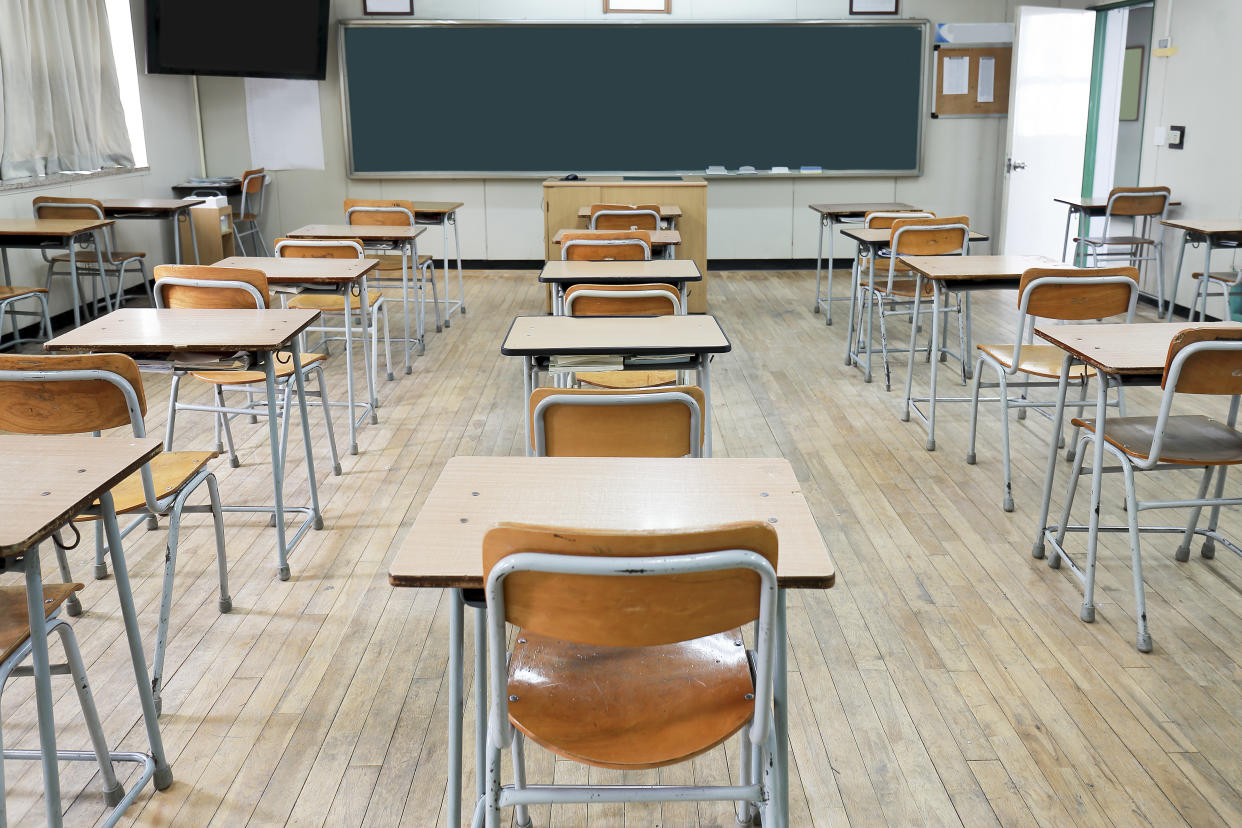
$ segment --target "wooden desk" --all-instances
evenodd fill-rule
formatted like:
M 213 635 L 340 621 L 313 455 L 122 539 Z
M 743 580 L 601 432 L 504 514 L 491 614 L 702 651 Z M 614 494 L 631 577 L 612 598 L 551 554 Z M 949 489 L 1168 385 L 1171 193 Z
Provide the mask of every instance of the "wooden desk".
M 638 514 L 644 529 L 669 530 L 748 520 L 770 521 L 779 535 L 777 641 L 785 642 L 785 589 L 828 588 L 835 582 L 835 568 L 789 463 L 783 459 L 688 459 L 454 457 L 447 464 L 390 564 L 389 581 L 396 587 L 451 587 L 449 656 L 449 760 L 448 825 L 460 824 L 462 740 L 463 602 L 461 590 L 483 588 L 481 549 L 483 534 L 498 521 L 608 529 L 633 529 Z M 787 767 L 788 731 L 787 719 L 786 648 L 778 645 L 774 672 L 777 761 L 782 771 Z M 482 757 L 486 696 L 477 694 L 476 757 Z M 484 640 L 476 635 L 475 676 L 486 675 Z M 483 628 L 486 610 L 478 609 L 475 623 Z
M 0 435 L 0 474 L 6 482 L 0 492 L 0 570 L 24 570 L 40 742 L 45 751 L 43 774 L 47 825 L 60 826 L 62 819 L 58 764 L 55 760 L 56 740 L 41 565 L 37 546 L 98 500 L 108 542 L 118 596 L 154 768 L 155 788 L 165 790 L 174 781 L 162 742 L 128 572 L 110 490 L 160 452 L 162 442 L 157 438 Z M 113 753 L 113 760 L 134 761 L 134 754 Z M 140 789 L 146 782 L 140 777 L 136 784 Z
M 1104 217 L 1107 211 L 1108 197 L 1069 196 L 1062 198 L 1054 198 L 1054 203 L 1066 205 L 1067 209 L 1067 218 L 1065 234 L 1063 245 L 1063 261 L 1068 259 L 1068 246 L 1072 222 L 1075 215 L 1091 218 Z M 1181 207 L 1181 202 L 1169 200 L 1167 207 Z
M 297 337 L 320 316 L 319 311 L 278 309 L 263 310 L 130 308 L 118 310 L 45 343 L 46 351 L 103 352 L 127 354 L 135 358 L 170 362 L 185 352 L 230 355 L 242 351 L 256 354 L 266 375 L 267 407 L 273 479 L 274 504 L 270 506 L 225 506 L 226 511 L 273 512 L 276 519 L 278 575 L 282 581 L 289 578 L 288 552 L 312 526 L 322 528 L 305 396 Z M 309 506 L 286 507 L 283 498 L 284 474 L 275 384 L 275 354 L 283 349 L 291 352 L 294 366 L 293 379 L 298 400 L 304 442 L 311 502 Z M 287 544 L 284 514 L 289 511 L 307 516 Z M 235 408 L 236 413 L 254 413 Z
M 460 241 L 458 212 L 465 204 L 460 202 L 412 201 L 416 224 L 439 225 L 442 230 L 442 257 L 445 297 L 443 301 L 445 305 L 445 321 L 450 320 L 453 312 L 458 310 L 465 314 L 464 291 L 464 282 Z M 452 225 L 456 254 L 456 264 L 459 286 L 459 298 L 455 300 L 448 299 L 448 264 L 449 260 L 448 229 Z
M 136 198 L 100 199 L 105 217 L 113 219 L 131 219 L 172 221 L 175 263 L 179 264 L 183 261 L 179 228 L 179 220 L 184 215 L 190 230 L 196 265 L 198 263 L 197 236 L 191 219 L 190 208 L 205 203 L 202 198 L 168 199 Z
M 1204 243 L 1204 255 L 1203 274 L 1211 274 L 1211 257 L 1214 249 L 1228 248 L 1235 249 L 1242 245 L 1242 218 L 1228 219 L 1180 219 L 1163 221 L 1161 225 L 1183 231 L 1182 244 L 1180 248 L 1167 310 L 1166 321 L 1171 321 L 1187 245 Z M 1206 308 L 1208 279 L 1200 279 L 1200 297 L 1203 303 L 1200 319 L 1206 318 Z M 1189 318 L 1193 318 L 1193 310 L 1197 300 L 1192 300 Z M 1226 306 L 1226 318 L 1230 314 Z
M 560 254 L 552 239 L 557 229 L 580 226 L 579 212 L 583 206 L 599 203 L 676 205 L 682 214 L 676 218 L 676 229 L 681 233 L 682 243 L 675 251 L 676 257 L 694 260 L 705 280 L 690 286 L 687 305 L 690 313 L 707 312 L 710 276 L 707 267 L 707 179 L 701 176 L 678 176 L 675 180 L 591 175 L 572 182 L 549 178 L 543 182 L 545 260 L 558 259 Z
M 276 257 L 231 257 L 215 263 L 217 267 L 247 268 L 260 270 L 266 275 L 269 285 L 333 292 L 341 296 L 343 302 L 348 303 L 353 287 L 358 286 L 362 327 L 364 375 L 367 388 L 367 399 L 360 414 L 356 411 L 353 350 L 352 313 L 344 313 L 347 399 L 350 427 L 350 454 L 358 455 L 357 429 L 368 417 L 373 425 L 378 423 L 375 381 L 370 342 L 365 333 L 372 322 L 367 277 L 380 263 L 373 259 L 294 258 Z
M 678 230 L 663 230 L 647 231 L 650 235 L 652 247 L 659 246 L 681 245 L 681 235 Z M 553 245 L 560 245 L 564 234 L 568 233 L 591 232 L 576 228 L 569 228 L 556 231 L 552 240 Z M 614 232 L 612 231 L 600 231 L 604 232 Z
M 710 355 L 731 351 L 731 344 L 713 315 L 701 314 L 652 317 L 580 317 L 554 316 L 516 317 L 501 346 L 502 355 L 523 357 L 524 402 L 524 434 L 530 435 L 529 408 L 526 403 L 537 384 L 537 372 L 550 369 L 556 356 L 604 355 L 621 357 L 623 367 L 637 369 L 694 370 L 705 397 L 704 420 L 704 455 L 710 456 L 712 443 L 710 373 Z M 527 440 L 527 452 L 532 451 Z
M 945 291 L 960 292 L 993 289 L 1012 289 L 1018 287 L 1021 276 L 1029 268 L 1062 267 L 1060 263 L 1042 256 L 985 255 L 981 256 L 947 256 L 898 256 L 898 263 L 915 272 L 914 318 L 917 320 L 925 279 L 933 283 L 932 344 L 934 352 L 930 361 L 930 384 L 928 397 L 912 397 L 912 382 L 915 357 L 915 338 L 912 331 L 908 352 L 908 363 L 902 421 L 909 421 L 912 410 L 926 427 L 926 447 L 929 452 L 935 449 L 935 415 L 937 402 L 971 402 L 971 397 L 937 397 L 938 353 L 953 354 L 944 347 L 940 319 Z M 964 352 L 959 356 L 962 366 L 963 382 L 971 376 L 970 356 L 973 351 L 971 339 L 967 333 Z M 918 407 L 917 402 L 928 402 L 928 411 L 925 416 Z M 962 312 L 970 314 L 968 303 Z
M 816 262 L 816 293 L 813 308 L 813 313 L 818 313 L 823 307 L 827 325 L 832 325 L 832 301 L 846 301 L 846 297 L 832 298 L 832 287 L 834 264 L 833 252 L 835 236 L 834 229 L 837 224 L 861 222 L 869 212 L 886 212 L 911 211 L 919 209 L 908 204 L 896 202 L 886 203 L 821 203 L 808 205 L 819 217 L 819 232 Z M 826 298 L 822 293 L 821 289 L 824 233 L 827 229 L 828 234 L 829 256 L 828 290 Z
M 65 250 L 69 253 L 75 327 L 81 324 L 77 268 L 77 244 L 93 240 L 93 233 L 114 223 L 111 219 L 32 219 L 0 219 L 0 261 L 4 274 L 4 287 L 12 286 L 8 254 L 9 248 L 31 248 L 45 250 Z M 15 315 L 26 313 L 10 310 Z M 17 327 L 14 318 L 14 331 L 16 335 Z
M 688 282 L 701 281 L 703 277 L 692 259 L 675 260 L 625 261 L 574 261 L 552 260 L 545 264 L 538 278 L 540 282 L 551 284 L 553 292 L 553 314 L 563 314 L 564 292 L 569 285 L 583 283 L 622 285 L 652 283 L 672 283 L 679 289 L 684 309 L 687 293 L 686 286 Z

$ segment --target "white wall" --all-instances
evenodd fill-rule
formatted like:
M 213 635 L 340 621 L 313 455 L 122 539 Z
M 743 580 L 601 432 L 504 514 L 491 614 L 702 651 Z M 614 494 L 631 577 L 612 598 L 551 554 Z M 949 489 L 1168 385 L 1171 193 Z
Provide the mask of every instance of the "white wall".
M 32 199 L 39 195 L 76 196 L 95 198 L 144 197 L 172 198 L 169 186 L 198 173 L 198 152 L 191 80 L 187 77 L 145 74 L 144 0 L 131 0 L 141 101 L 147 138 L 149 172 L 137 172 L 40 187 L 0 187 L 0 218 L 32 218 Z M 119 249 L 146 251 L 149 266 L 172 260 L 172 235 L 167 222 L 125 221 L 119 223 L 117 232 Z M 43 285 L 46 266 L 36 251 L 14 250 L 9 252 L 14 284 Z M 71 294 L 68 279 L 54 281 L 50 307 L 53 315 L 71 307 Z
M 708 254 L 710 258 L 805 258 L 814 256 L 818 225 L 807 204 L 826 201 L 887 200 L 908 201 L 944 214 L 967 214 L 980 229 L 996 231 L 1004 118 L 925 120 L 924 175 L 916 178 L 888 177 L 726 181 L 712 180 L 709 185 Z M 462 202 L 463 254 L 472 259 L 542 259 L 541 186 L 539 180 L 349 180 L 346 176 L 334 38 L 329 49 L 328 80 L 320 85 L 326 164 L 325 171 L 277 171 L 264 227 L 267 238 L 305 223 L 341 219 L 341 202 L 347 197 L 450 199 Z M 201 79 L 209 175 L 236 175 L 249 166 L 243 81 L 229 78 Z M 600 0 L 415 0 L 416 18 L 498 19 L 604 19 Z M 673 0 L 674 19 L 848 18 L 848 0 Z M 1012 21 L 1017 0 L 901 0 L 902 16 L 941 22 Z M 361 18 L 362 0 L 332 0 L 333 19 Z M 1038 0 L 1034 4 L 1083 8 L 1087 0 Z M 431 233 L 427 252 L 438 251 L 439 234 Z M 864 114 L 844 112 L 843 127 Z

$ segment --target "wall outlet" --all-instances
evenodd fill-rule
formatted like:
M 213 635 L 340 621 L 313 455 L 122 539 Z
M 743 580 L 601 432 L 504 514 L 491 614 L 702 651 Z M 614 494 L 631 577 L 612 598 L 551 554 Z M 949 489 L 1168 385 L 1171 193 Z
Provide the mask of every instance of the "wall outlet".
M 1184 148 L 1184 144 L 1186 128 L 1185 126 L 1171 125 L 1168 129 L 1167 144 L 1169 149 L 1180 150 Z

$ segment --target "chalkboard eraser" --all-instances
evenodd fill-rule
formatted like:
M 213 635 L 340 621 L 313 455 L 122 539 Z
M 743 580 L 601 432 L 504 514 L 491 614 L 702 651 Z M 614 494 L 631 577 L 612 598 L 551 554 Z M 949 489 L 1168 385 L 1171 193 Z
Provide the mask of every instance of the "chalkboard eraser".
M 790 172 L 789 167 L 785 166 L 774 166 L 770 169 L 771 174 L 786 174 Z
M 818 166 L 811 166 L 805 165 L 800 167 L 800 172 L 803 174 L 818 174 L 822 173 L 822 167 Z
M 749 165 L 743 165 L 739 167 L 738 172 L 740 174 L 744 174 L 748 175 L 752 174 L 756 174 L 756 170 L 753 166 Z
M 728 173 L 727 169 L 721 165 L 709 165 L 706 170 L 706 174 L 719 175 L 727 175 Z

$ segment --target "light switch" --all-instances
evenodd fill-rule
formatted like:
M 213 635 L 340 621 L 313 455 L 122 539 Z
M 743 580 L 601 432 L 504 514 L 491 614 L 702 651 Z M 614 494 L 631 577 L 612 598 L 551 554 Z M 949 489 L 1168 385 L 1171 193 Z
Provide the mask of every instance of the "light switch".
M 1168 148 L 1173 149 L 1180 150 L 1184 148 L 1185 131 L 1185 126 L 1171 125 L 1168 130 Z

